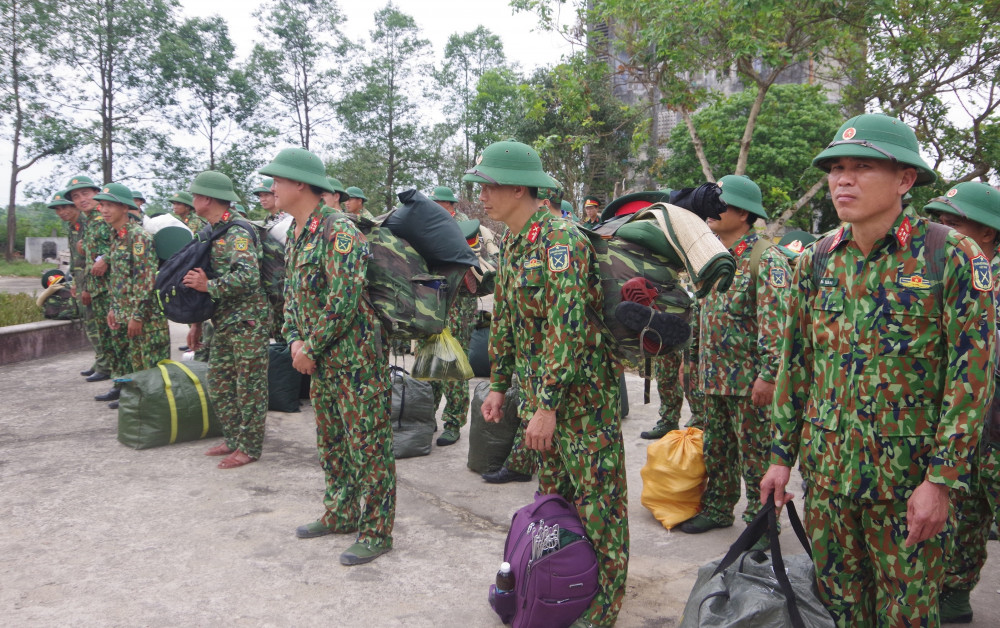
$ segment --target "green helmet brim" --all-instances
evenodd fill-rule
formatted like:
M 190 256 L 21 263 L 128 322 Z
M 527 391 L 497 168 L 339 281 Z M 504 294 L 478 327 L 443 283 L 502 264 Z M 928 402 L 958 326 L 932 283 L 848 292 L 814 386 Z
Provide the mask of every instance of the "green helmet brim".
M 543 172 L 537 171 L 514 170 L 499 168 L 492 168 L 479 165 L 468 170 L 462 179 L 463 181 L 483 184 L 502 185 L 519 185 L 528 187 L 556 189 L 559 184 L 551 177 Z
M 325 176 L 312 174 L 303 170 L 278 163 L 273 162 L 258 171 L 261 174 L 273 177 L 278 177 L 311 185 L 332 193 L 337 191 L 330 184 Z
M 840 140 L 832 143 L 813 160 L 812 165 L 829 173 L 830 169 L 830 161 L 842 157 L 866 158 L 892 161 L 915 168 L 917 172 L 916 186 L 930 185 L 937 180 L 937 176 L 916 152 L 902 147 L 893 146 L 891 151 L 877 147 L 874 143 L 863 140 Z
M 100 192 L 92 198 L 96 201 L 108 201 L 121 203 L 133 209 L 139 210 L 139 208 L 131 198 L 126 198 L 120 197 L 114 194 L 104 192 Z

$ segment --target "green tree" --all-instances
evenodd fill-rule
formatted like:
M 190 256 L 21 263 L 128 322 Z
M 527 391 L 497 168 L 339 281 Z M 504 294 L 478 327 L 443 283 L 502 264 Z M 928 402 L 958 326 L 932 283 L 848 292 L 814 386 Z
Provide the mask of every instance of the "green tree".
M 6 122 L 3 131 L 9 141 L 12 154 L 7 211 L 5 258 L 12 262 L 17 247 L 18 225 L 16 198 L 21 173 L 47 157 L 68 152 L 76 145 L 77 134 L 72 131 L 67 121 L 47 104 L 44 97 L 54 86 L 52 58 L 47 48 L 49 26 L 45 18 L 56 11 L 56 7 L 44 2 L 25 2 L 21 0 L 0 0 L 0 16 L 4 25 L 0 32 L 0 109 L 5 114 Z M 23 247 L 23 234 L 20 238 Z
M 811 161 L 828 143 L 841 122 L 837 103 L 830 103 L 821 87 L 801 85 L 776 85 L 768 92 L 755 125 L 745 173 L 761 187 L 764 205 L 772 218 L 772 228 L 784 224 L 814 232 L 824 232 L 838 223 L 829 199 L 812 197 L 809 203 L 798 202 L 815 186 L 821 187 L 825 180 L 822 171 L 811 167 Z M 705 145 L 705 156 L 712 170 L 721 176 L 735 172 L 741 152 L 739 138 L 756 100 L 756 91 L 746 90 L 707 107 L 692 115 L 692 123 Z M 664 182 L 671 188 L 692 187 L 704 181 L 701 165 L 691 146 L 691 136 L 684 127 L 676 127 L 667 143 L 670 155 L 663 170 Z
M 266 116 L 277 121 L 283 136 L 309 150 L 318 132 L 333 124 L 340 70 L 348 50 L 348 42 L 339 28 L 346 21 L 336 0 L 272 0 L 254 12 L 262 42 L 255 45 L 251 53 L 248 72 L 250 82 L 267 95 L 274 114 Z
M 364 153 L 374 160 L 370 165 L 383 175 L 380 185 L 367 191 L 373 207 L 377 204 L 388 210 L 396 203 L 394 192 L 398 186 L 414 185 L 420 187 L 423 182 L 417 175 L 417 168 L 426 161 L 423 139 L 426 133 L 422 127 L 418 106 L 418 96 L 412 86 L 425 82 L 425 72 L 420 63 L 429 50 L 429 42 L 419 37 L 419 30 L 413 18 L 401 12 L 391 2 L 375 13 L 375 23 L 366 59 L 353 68 L 354 89 L 348 92 L 337 108 L 347 132 L 347 144 L 352 154 Z

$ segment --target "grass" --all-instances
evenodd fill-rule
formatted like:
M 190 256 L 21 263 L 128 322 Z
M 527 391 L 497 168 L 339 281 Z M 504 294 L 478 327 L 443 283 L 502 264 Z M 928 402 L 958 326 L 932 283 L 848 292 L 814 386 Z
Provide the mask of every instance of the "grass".
M 0 293 L 0 327 L 15 325 L 44 320 L 42 309 L 37 306 L 33 296 L 19 293 L 12 294 Z
M 47 270 L 57 268 L 57 265 L 45 263 L 41 264 L 34 264 L 24 261 L 8 262 L 0 258 L 0 276 L 35 277 L 41 277 L 41 274 Z

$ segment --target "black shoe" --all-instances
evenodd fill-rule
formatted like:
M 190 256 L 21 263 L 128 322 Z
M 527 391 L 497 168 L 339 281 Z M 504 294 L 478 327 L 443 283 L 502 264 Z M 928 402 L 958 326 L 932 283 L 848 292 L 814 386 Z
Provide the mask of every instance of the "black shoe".
M 187 352 L 189 349 L 190 348 L 186 345 L 181 345 L 183 346 L 179 346 L 178 349 L 181 352 Z
M 532 480 L 532 475 L 509 470 L 507 467 L 502 467 L 497 471 L 490 473 L 483 474 L 482 478 L 488 483 L 500 484 L 512 482 L 528 482 Z
M 88 377 L 94 374 L 95 372 L 94 368 L 90 368 L 88 369 L 80 372 L 80 376 Z
M 120 389 L 116 388 L 113 388 L 108 392 L 104 394 L 95 396 L 94 399 L 97 401 L 109 401 L 118 400 L 120 396 Z
M 658 423 L 650 430 L 641 432 L 640 437 L 641 439 L 657 440 L 665 436 L 668 432 L 679 429 L 679 427 L 676 423 L 672 424 Z
M 699 514 L 680 525 L 680 530 L 688 534 L 698 534 L 706 532 L 713 529 L 731 527 L 733 523 L 725 524 L 719 523 L 703 514 Z
M 110 379 L 109 375 L 105 373 L 94 373 L 86 378 L 86 382 L 95 382 L 104 381 Z
M 109 402 L 108 405 L 109 408 L 115 410 L 119 408 L 119 402 L 120 401 L 117 400 Z

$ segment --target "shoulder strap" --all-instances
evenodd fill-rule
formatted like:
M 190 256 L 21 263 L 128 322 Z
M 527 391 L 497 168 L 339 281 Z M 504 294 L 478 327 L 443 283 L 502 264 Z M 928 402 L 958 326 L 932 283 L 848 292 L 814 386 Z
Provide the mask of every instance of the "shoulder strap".
M 754 244 L 751 249 L 750 265 L 750 269 L 754 274 L 758 271 L 761 259 L 765 251 L 778 245 L 765 238 L 759 238 Z
M 835 234 L 823 237 L 813 245 L 812 272 L 812 278 L 814 286 L 818 287 L 818 279 L 821 278 L 826 269 L 827 262 L 830 256 L 830 250 Z
M 925 239 L 926 259 L 928 271 L 928 279 L 931 281 L 937 302 L 941 303 L 943 296 L 942 280 L 945 263 L 945 248 L 944 244 L 948 234 L 951 229 L 944 225 L 928 221 L 927 225 L 928 229 Z

